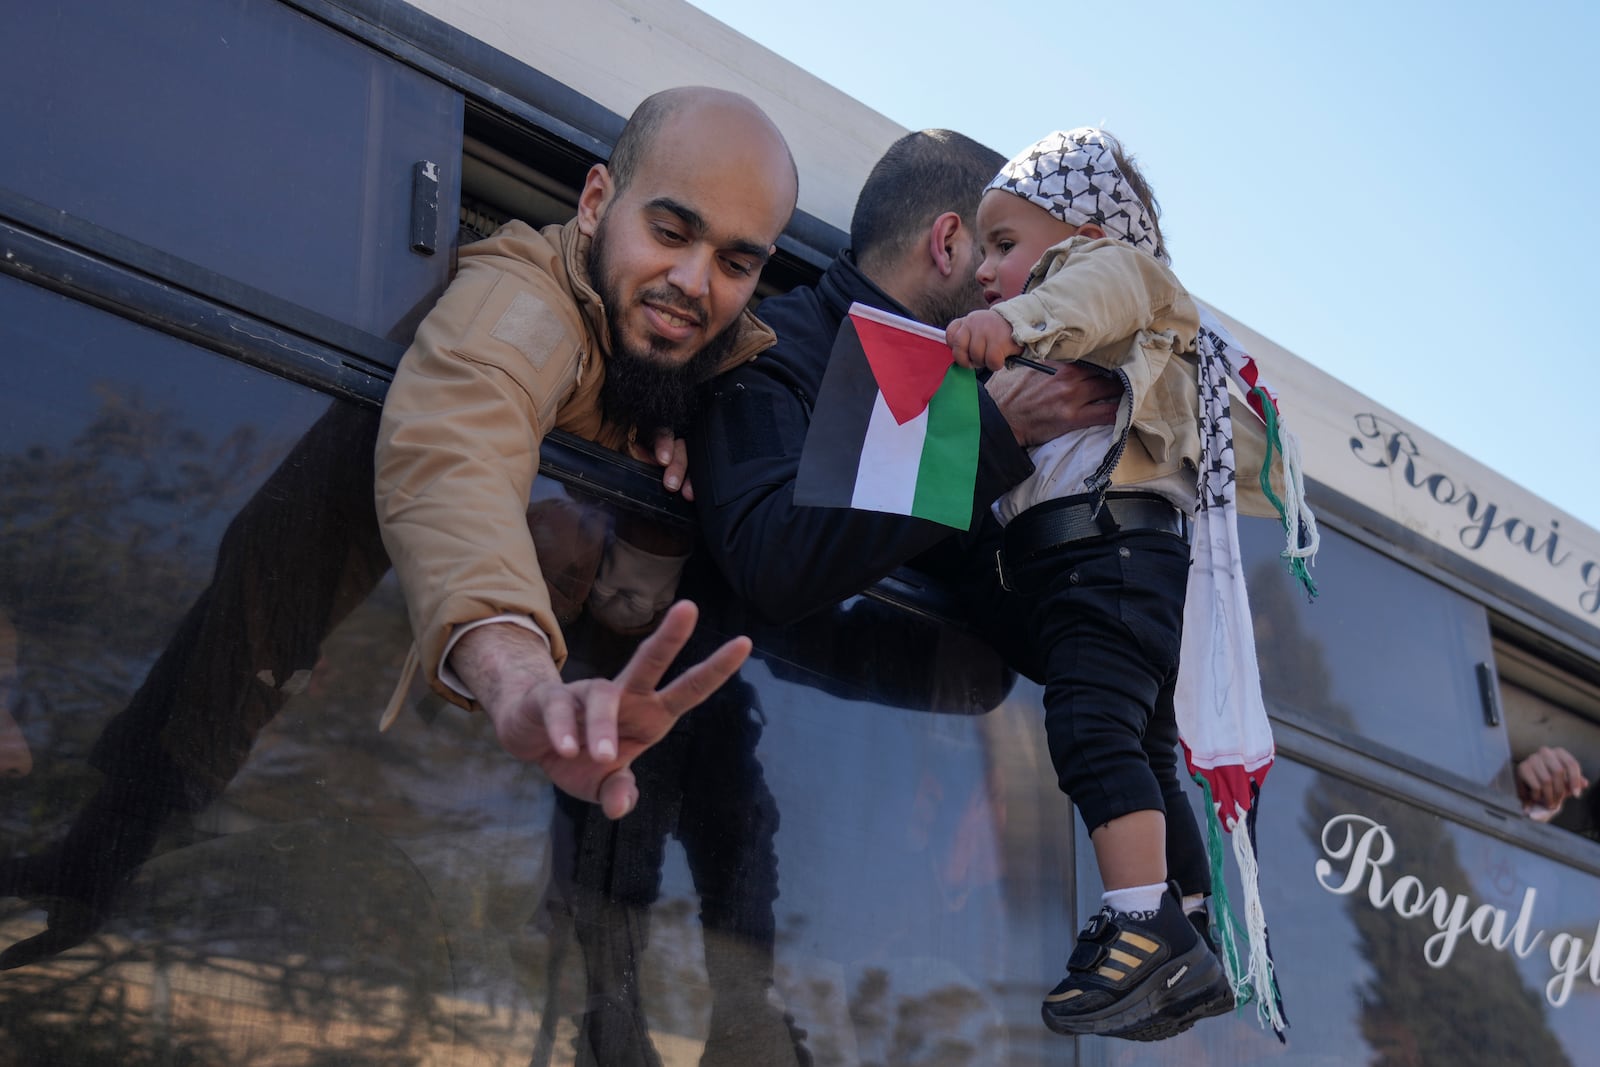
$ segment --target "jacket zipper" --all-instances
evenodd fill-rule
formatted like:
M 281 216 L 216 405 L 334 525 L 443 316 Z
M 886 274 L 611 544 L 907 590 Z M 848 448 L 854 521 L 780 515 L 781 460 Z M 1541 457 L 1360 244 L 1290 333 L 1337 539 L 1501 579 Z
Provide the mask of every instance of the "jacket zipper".
M 1133 403 L 1131 382 L 1125 369 L 1117 368 L 1113 372 L 1122 386 L 1122 393 L 1116 422 L 1117 432 L 1111 448 L 1094 472 L 1085 482 L 1087 490 L 1095 496 L 1090 518 L 1097 518 L 1111 484 L 1112 474 L 1124 453 L 1131 430 Z

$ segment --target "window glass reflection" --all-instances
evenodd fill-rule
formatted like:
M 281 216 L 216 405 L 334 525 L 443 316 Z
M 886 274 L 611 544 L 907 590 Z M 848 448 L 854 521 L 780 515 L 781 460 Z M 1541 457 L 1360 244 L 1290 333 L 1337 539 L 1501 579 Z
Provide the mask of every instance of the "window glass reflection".
M 1088 1038 L 1081 1044 L 1084 1064 L 1303 1063 L 1437 1064 L 1587 1063 L 1600 1032 L 1600 1017 L 1593 1009 L 1600 987 L 1586 968 L 1600 922 L 1592 877 L 1460 826 L 1357 783 L 1280 759 L 1268 776 L 1258 823 L 1263 901 L 1290 1026 L 1285 1048 L 1246 1015 L 1205 1021 L 1178 1038 L 1136 1051 L 1124 1043 Z M 1436 921 L 1430 900 L 1436 891 L 1444 903 L 1442 919 Z M 1092 863 L 1082 871 L 1092 881 Z
M 8 62 L 0 66 L 0 122 L 9 140 L 0 188 L 375 335 L 403 342 L 447 279 L 460 158 L 462 102 L 460 95 L 285 5 L 271 0 L 166 0 L 158 20 L 136 5 L 96 2 L 89 10 L 27 5 L 7 11 Z M 413 163 L 429 159 L 441 167 L 439 254 L 423 257 L 408 250 Z
M 1503 727 L 1488 727 L 1481 705 L 1476 672 L 1478 663 L 1493 663 L 1486 613 L 1482 607 L 1409 568 L 1332 530 L 1324 529 L 1315 572 L 1321 593 L 1309 604 L 1278 560 L 1283 538 L 1273 522 L 1246 519 L 1240 523 L 1264 694 L 1271 709 L 1293 712 L 1312 729 L 1330 729 L 1346 737 L 1354 735 L 1484 784 L 1505 773 L 1509 754 Z
M 646 1044 L 664 1057 L 687 1046 L 702 1063 L 916 1063 L 929 1056 L 955 1064 L 1045 1063 L 1056 1040 L 1038 1021 L 1038 975 L 1044 971 L 1040 929 L 1066 938 L 1062 806 L 1033 742 L 1037 693 L 1025 686 L 987 716 L 941 715 L 829 694 L 791 660 L 766 656 L 759 644 L 756 657 L 719 696 L 688 715 L 675 734 L 640 762 L 641 808 L 617 825 L 606 824 L 590 811 L 553 831 L 549 958 L 562 957 L 568 998 L 553 1039 L 558 1064 L 567 1039 L 576 1063 L 648 1062 Z
M 547 970 L 546 1010 L 534 1062 L 647 1063 L 692 1049 L 688 1062 L 785 1064 L 900 1062 L 935 1053 L 953 1063 L 1027 1063 L 1053 1041 L 1036 1019 L 1037 922 L 1061 923 L 1061 805 L 1034 745 L 1037 691 L 1014 680 L 980 641 L 945 624 L 861 597 L 792 627 L 766 627 L 745 616 L 699 559 L 689 559 L 675 591 L 702 604 L 702 627 L 683 658 L 698 659 L 731 633 L 750 632 L 757 651 L 743 671 L 635 764 L 642 799 L 626 820 L 610 824 L 589 807 L 560 799 L 550 828 L 550 879 L 542 894 L 537 958 Z M 608 530 L 594 563 L 592 550 L 540 558 L 568 575 L 594 573 L 590 596 L 568 620 L 569 676 L 613 673 L 635 646 L 642 604 L 665 605 L 671 593 L 618 562 L 648 544 L 650 560 L 676 559 L 683 531 L 547 484 L 536 490 L 531 514 L 573 529 L 592 523 Z M 603 593 L 614 575 L 639 613 L 618 617 Z
M 280 819 L 243 818 L 228 792 L 259 733 L 290 700 L 317 691 L 320 639 L 365 596 L 385 568 L 369 512 L 374 412 L 335 402 L 12 279 L 0 279 L 0 314 L 11 363 L 0 442 L 0 513 L 6 521 L 0 602 L 16 635 L 10 716 L 29 752 L 30 774 L 9 779 L 0 802 L 7 851 L 0 859 L 0 964 L 8 973 L 0 991 L 11 1049 L 26 1063 L 167 1062 L 174 1053 L 207 1062 L 242 1062 L 278 1042 L 315 1044 L 315 1029 L 407 990 L 426 996 L 429 975 L 447 972 L 441 942 L 427 940 L 430 898 L 394 846 L 318 811 L 316 782 L 269 745 L 252 769 L 280 775 Z M 380 953 L 391 920 L 419 932 L 416 945 Z M 327 892 L 359 870 L 369 881 L 365 893 Z M 384 923 L 363 912 L 373 892 L 386 897 Z
M 0 279 L 0 330 L 17 359 L 0 426 L 0 814 L 0 1015 L 19 1063 L 442 1063 L 595 1063 L 1040 1064 L 1072 1061 L 1074 1046 L 1044 1031 L 1037 1010 L 1097 892 L 1089 853 L 1075 878 L 1072 821 L 1043 751 L 1038 689 L 1013 678 L 981 641 L 941 621 L 860 597 L 791 627 L 764 627 L 745 615 L 694 555 L 688 528 L 542 477 L 527 515 L 573 649 L 569 675 L 611 674 L 670 599 L 689 595 L 706 607 L 689 659 L 742 631 L 758 645 L 742 672 L 637 764 L 642 806 L 618 824 L 558 797 L 542 776 L 503 755 L 484 720 L 414 691 L 389 733 L 376 732 L 411 642 L 400 597 L 374 533 L 370 488 L 373 411 L 320 396 L 12 279 Z M 1086 1039 L 1075 1046 L 1087 1063 L 1326 1061 L 1328 1052 L 1386 1063 L 1584 1061 L 1596 986 L 1579 973 L 1559 1007 L 1550 999 L 1555 935 L 1593 940 L 1592 880 L 1343 780 L 1282 760 L 1269 779 L 1259 826 L 1264 890 L 1293 1030 L 1287 1051 L 1245 1019 L 1212 1020 L 1159 1047 Z M 1460 937 L 1444 967 L 1428 965 L 1428 924 L 1316 875 L 1347 824 L 1356 837 L 1378 825 L 1393 845 L 1386 886 L 1405 874 L 1516 918 L 1530 886 L 1543 942 L 1524 958 Z M 1330 677 L 1350 648 L 1258 597 L 1302 680 Z M 1309 687 L 1341 721 L 1368 729 L 1348 684 Z
M 32 769 L 32 752 L 14 716 L 17 694 L 18 643 L 17 632 L 7 613 L 0 606 L 0 778 L 19 778 L 28 775 Z
M 1028 1063 L 1050 1047 L 1035 1014 L 1041 926 L 1063 926 L 1064 816 L 1034 743 L 1036 702 L 970 634 L 863 598 L 794 628 L 756 629 L 758 657 L 638 767 L 648 804 L 618 825 L 558 799 L 540 775 L 503 756 L 482 719 L 414 693 L 390 733 L 375 732 L 410 642 L 398 593 L 373 534 L 370 487 L 372 411 L 321 397 L 22 283 L 0 278 L 0 319 L 20 360 L 1 441 L 7 529 L 0 597 L 17 648 L 0 647 L 18 745 L 0 789 L 7 850 L 0 857 L 0 1003 L 14 1048 L 30 1063 L 161 1062 L 175 1050 L 207 1062 L 451 1062 L 468 1047 L 522 1062 L 628 1062 L 633 1055 L 755 1062 L 875 1062 L 935 1051 L 955 1063 Z M 543 479 L 528 515 L 573 637 L 573 675 L 612 670 L 673 595 L 694 595 L 709 607 L 690 657 L 751 625 L 688 556 L 687 531 Z

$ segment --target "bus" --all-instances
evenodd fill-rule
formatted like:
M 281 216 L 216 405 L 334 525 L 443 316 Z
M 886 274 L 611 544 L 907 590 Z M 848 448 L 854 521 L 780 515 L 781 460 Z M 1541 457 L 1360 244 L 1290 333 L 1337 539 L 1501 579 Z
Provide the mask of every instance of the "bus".
M 1277 384 L 1302 442 L 1322 539 L 1315 604 L 1281 570 L 1272 523 L 1241 522 L 1263 683 L 1279 754 L 1258 807 L 1259 881 L 1289 1027 L 1281 1044 L 1247 1007 L 1157 1044 L 1049 1034 L 1038 1012 L 1099 892 L 1091 850 L 1049 771 L 1038 686 L 1014 675 L 968 626 L 940 581 L 909 567 L 797 625 L 772 626 L 731 598 L 693 554 L 694 512 L 630 459 L 560 435 L 547 441 L 528 518 L 574 649 L 568 673 L 608 673 L 629 648 L 586 603 L 596 566 L 620 539 L 679 546 L 706 640 L 749 632 L 756 650 L 736 679 L 640 761 L 641 808 L 613 825 L 502 753 L 484 721 L 414 687 L 380 734 L 411 641 L 403 603 L 376 532 L 371 490 L 376 413 L 410 335 L 449 279 L 456 249 L 510 220 L 561 222 L 639 99 L 670 84 L 715 84 L 751 95 L 787 134 L 802 172 L 802 203 L 762 280 L 761 297 L 811 282 L 842 247 L 856 188 L 900 127 L 679 0 L 158 0 L 153 6 L 85 0 L 8 11 L 0 93 L 0 987 L 0 1065 L 644 1065 L 1589 1064 L 1600 1041 L 1600 862 L 1594 791 L 1537 820 L 1518 802 L 1516 763 L 1541 748 L 1564 748 L 1600 778 L 1600 534 L 1217 310 Z

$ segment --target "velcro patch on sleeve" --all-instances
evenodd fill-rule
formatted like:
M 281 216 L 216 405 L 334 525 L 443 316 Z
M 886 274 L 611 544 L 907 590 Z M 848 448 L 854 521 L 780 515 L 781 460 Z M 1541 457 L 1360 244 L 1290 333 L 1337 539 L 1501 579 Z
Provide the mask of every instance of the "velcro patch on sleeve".
M 512 346 L 528 359 L 535 369 L 542 368 L 553 352 L 569 347 L 568 337 L 569 329 L 566 319 L 548 304 L 525 291 L 516 294 L 490 330 L 490 336 Z
M 783 455 L 785 451 L 785 443 L 777 425 L 775 406 L 770 396 L 755 391 L 740 397 L 740 403 L 728 405 L 718 425 L 722 432 L 722 444 L 728 455 L 739 459 Z

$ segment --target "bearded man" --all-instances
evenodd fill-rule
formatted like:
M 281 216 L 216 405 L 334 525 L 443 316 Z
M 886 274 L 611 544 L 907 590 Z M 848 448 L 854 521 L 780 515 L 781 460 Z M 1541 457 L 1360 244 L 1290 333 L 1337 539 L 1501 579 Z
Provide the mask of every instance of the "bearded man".
M 459 273 L 417 331 L 386 398 L 376 455 L 376 499 L 383 539 L 405 592 L 421 665 L 435 691 L 461 706 L 485 710 L 507 752 L 538 764 L 569 795 L 600 802 L 611 818 L 630 811 L 638 796 L 629 762 L 736 671 L 750 650 L 743 637 L 727 644 L 658 692 L 655 687 L 694 626 L 694 606 L 676 604 L 617 678 L 562 683 L 566 648 L 525 518 L 543 436 L 554 428 L 664 464 L 667 489 L 682 487 L 685 461 L 676 435 L 689 422 L 692 398 L 703 381 L 772 345 L 774 335 L 747 310 L 756 282 L 796 204 L 798 178 L 787 144 L 769 118 L 747 98 L 720 90 L 684 87 L 655 94 L 635 109 L 608 163 L 590 168 L 573 221 L 539 230 L 517 221 L 461 251 Z

